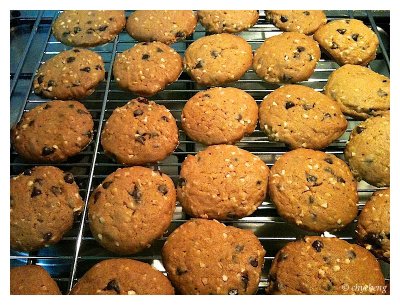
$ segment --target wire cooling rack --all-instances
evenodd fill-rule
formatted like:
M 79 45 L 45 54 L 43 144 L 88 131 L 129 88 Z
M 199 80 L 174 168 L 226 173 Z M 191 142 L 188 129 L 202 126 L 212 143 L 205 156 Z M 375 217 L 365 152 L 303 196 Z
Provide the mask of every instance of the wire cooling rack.
M 80 154 L 57 166 L 63 170 L 73 173 L 80 188 L 80 193 L 85 202 L 85 208 L 81 216 L 75 221 L 73 229 L 56 245 L 30 253 L 10 251 L 11 266 L 30 264 L 41 264 L 58 283 L 63 293 L 68 293 L 77 280 L 92 266 L 99 261 L 116 256 L 98 245 L 91 235 L 87 221 L 87 204 L 91 191 L 109 174 L 122 166 L 113 162 L 105 155 L 100 143 L 100 133 L 105 122 L 115 108 L 123 105 L 137 95 L 119 90 L 112 76 L 112 65 L 116 54 L 132 47 L 136 42 L 124 31 L 112 42 L 92 49 L 101 55 L 105 63 L 106 77 L 91 96 L 82 101 L 92 114 L 95 122 L 95 134 L 93 142 Z M 34 75 L 40 64 L 62 51 L 69 48 L 54 39 L 51 33 L 51 26 L 59 12 L 40 11 L 36 14 L 22 15 L 11 20 L 15 27 L 26 23 L 31 24 L 31 32 L 21 53 L 20 60 L 12 70 L 10 92 L 12 113 L 18 122 L 23 113 L 46 101 L 34 94 L 31 86 Z M 273 204 L 266 199 L 253 215 L 238 220 L 224 221 L 226 224 L 254 231 L 267 252 L 258 294 L 264 294 L 264 288 L 267 284 L 267 276 L 272 261 L 278 250 L 288 242 L 311 233 L 299 229 L 289 224 L 280 218 Z M 206 88 L 198 86 L 184 72 L 177 81 L 152 98 L 155 102 L 165 105 L 178 121 L 180 144 L 174 153 L 166 159 L 150 166 L 167 174 L 177 183 L 182 160 L 189 154 L 194 154 L 205 147 L 190 140 L 181 129 L 180 114 L 185 102 L 197 92 Z M 370 64 L 370 68 L 382 74 L 389 75 L 390 68 L 389 55 L 389 11 L 326 11 L 329 20 L 343 18 L 356 18 L 361 20 L 372 28 L 379 38 L 379 47 L 377 58 Z M 258 127 L 254 133 L 236 144 L 260 157 L 267 165 L 272 166 L 277 158 L 287 151 L 285 145 L 267 140 Z M 157 269 L 165 273 L 161 260 L 161 249 L 166 238 L 175 228 L 189 219 L 177 201 L 173 220 L 168 230 L 163 237 L 155 241 L 152 247 L 131 257 L 151 264 Z M 254 71 L 250 70 L 238 81 L 230 85 L 244 90 L 253 96 L 259 104 L 263 97 L 278 87 L 264 82 L 257 77 Z M 239 35 L 248 41 L 255 51 L 267 37 L 279 34 L 279 30 L 267 22 L 262 10 L 257 25 Z M 338 68 L 337 64 L 323 54 L 314 73 L 309 80 L 301 83 L 318 91 L 322 90 L 330 73 Z M 348 117 L 349 123 L 348 128 L 343 136 L 324 150 L 343 159 L 343 150 L 352 129 L 358 122 Z M 39 164 L 27 163 L 11 148 L 10 159 L 11 176 L 17 175 L 25 169 Z M 194 34 L 186 40 L 172 45 L 181 56 L 191 42 L 207 34 L 202 26 L 198 25 Z M 376 188 L 362 181 L 357 185 L 360 198 L 359 211 L 363 208 L 365 202 Z M 354 242 L 355 221 L 343 230 L 334 234 L 339 237 L 350 242 Z M 386 278 L 389 279 L 389 265 L 381 261 L 382 269 Z M 28 66 L 32 52 L 39 53 L 38 59 Z M 19 88 L 19 83 L 29 83 L 25 90 Z

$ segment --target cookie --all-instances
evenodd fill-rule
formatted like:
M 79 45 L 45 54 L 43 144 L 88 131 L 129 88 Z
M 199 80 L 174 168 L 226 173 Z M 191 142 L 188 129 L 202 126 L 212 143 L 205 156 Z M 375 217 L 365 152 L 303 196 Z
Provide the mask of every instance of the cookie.
M 172 48 L 160 42 L 154 42 L 150 43 L 146 42 L 137 44 L 132 48 L 118 54 L 113 65 L 113 75 L 120 88 L 134 92 L 139 95 L 149 96 L 153 95 L 162 90 L 169 84 L 177 80 L 182 72 L 183 66 L 181 56 Z
M 308 236 L 301 240 L 290 242 L 281 249 L 275 257 L 270 270 L 269 277 L 269 284 L 267 288 L 267 293 L 274 294 L 298 294 L 317 295 L 336 294 L 340 295 L 345 294 L 384 294 L 386 286 L 385 281 L 378 262 L 368 251 L 361 247 L 336 238 L 313 236 Z
M 101 143 L 106 154 L 115 159 L 120 163 L 130 165 L 137 165 L 156 162 L 164 159 L 174 151 L 178 145 L 178 130 L 175 119 L 166 107 L 141 97 L 130 101 L 125 105 L 115 109 L 107 121 L 101 135 Z
M 193 11 L 189 10 L 137 10 L 130 15 L 127 21 L 126 30 L 130 36 L 139 41 L 143 41 L 147 42 L 152 41 L 158 41 L 167 44 L 171 44 L 185 39 L 193 33 L 197 24 L 197 16 Z
M 94 92 L 95 88 L 105 77 L 104 64 L 101 56 L 92 51 L 84 49 L 72 49 L 61 52 L 48 60 L 40 66 L 35 76 L 33 84 L 34 92 L 46 98 L 51 98 L 64 100 L 73 99 L 82 99 L 90 95 Z
M 242 139 L 245 135 L 249 135 L 254 131 L 257 124 L 258 114 L 258 107 L 256 102 L 249 94 L 242 90 L 235 88 L 223 88 L 219 87 L 199 92 L 187 101 L 182 111 L 181 120 L 183 129 L 190 138 L 196 141 L 207 145 L 220 144 L 232 144 Z
M 94 123 L 91 115 L 84 105 L 76 101 L 52 101 L 40 105 L 25 113 L 21 119 L 11 130 L 11 137 L 14 148 L 24 159 L 39 162 L 62 162 L 84 150 L 92 140 Z
M 150 246 L 155 239 L 161 237 L 170 224 L 175 209 L 176 193 L 173 181 L 166 175 L 144 167 L 132 167 L 119 169 L 107 177 L 93 192 L 89 201 L 89 222 L 92 235 L 102 246 L 110 251 L 120 254 L 128 255 L 136 253 Z
M 354 128 L 350 135 L 349 140 L 344 151 L 344 155 L 355 177 L 365 180 L 369 184 L 379 187 L 386 187 L 390 186 L 390 116 L 388 112 L 384 117 L 372 117 L 361 123 Z
M 51 166 L 39 166 L 31 169 L 27 169 L 19 175 L 11 179 L 10 184 L 10 233 L 11 249 L 30 252 L 55 244 L 60 241 L 64 234 L 72 228 L 74 217 L 82 211 L 83 207 L 83 202 L 79 194 L 79 187 L 74 181 L 73 175 Z
M 148 264 L 133 259 L 117 258 L 104 260 L 96 264 L 81 277 L 71 291 L 71 295 L 174 295 L 174 289 L 166 276 Z
M 366 67 L 355 65 L 346 64 L 333 72 L 329 77 L 324 89 L 325 94 L 339 103 L 342 111 L 347 115 L 351 116 L 358 119 L 366 119 L 371 116 L 381 115 L 385 112 L 390 110 L 390 79 L 383 75 L 377 73 Z
M 10 295 L 60 295 L 61 293 L 57 284 L 51 277 L 47 271 L 43 267 L 36 265 L 27 265 L 23 266 L 11 268 L 10 273 Z
M 390 189 L 375 191 L 365 205 L 359 217 L 356 230 L 358 242 L 361 245 L 372 252 L 376 257 L 384 260 L 390 264 Z
M 366 66 L 370 62 L 375 59 L 378 46 L 378 39 L 375 33 L 362 22 L 362 21 L 354 19 L 343 19 L 339 20 L 334 20 L 321 27 L 315 32 L 313 37 L 328 54 L 333 57 L 336 62 L 341 65 L 348 64 L 354 64 Z
M 250 67 L 252 62 L 252 50 L 250 45 L 241 37 L 230 34 L 223 33 L 202 37 L 194 41 L 187 49 L 184 56 L 184 69 L 194 81 L 201 85 L 208 86 L 216 86 L 236 81 L 241 78 Z
M 254 294 L 257 290 L 264 261 L 265 250 L 253 232 L 225 225 L 215 220 L 193 219 L 183 224 L 173 232 L 167 239 L 162 250 L 162 260 L 171 281 L 178 291 L 183 294 L 212 294 L 231 295 Z
M 292 32 L 297 32 L 302 33 L 308 35 L 313 34 L 318 28 L 327 23 L 327 19 L 325 13 L 321 10 L 265 10 L 266 18 L 272 22 L 275 26 L 283 31 Z
M 216 145 L 209 147 L 193 156 L 189 155 L 182 164 L 177 190 L 178 198 L 185 212 L 191 216 L 196 217 L 222 220 L 236 218 L 241 218 L 252 214 L 263 201 L 267 190 L 269 169 L 261 159 L 247 151 L 231 145 Z
M 53 24 L 52 29 L 53 34 L 56 39 L 66 45 L 80 47 L 91 47 L 100 45 L 112 41 L 123 29 L 126 22 L 124 10 L 66 10 L 57 17 Z
M 318 92 L 311 88 L 300 85 L 285 85 L 266 96 L 260 106 L 259 112 L 260 124 L 261 129 L 265 132 L 269 140 L 283 142 L 293 149 L 303 147 L 303 148 L 322 149 L 326 147 L 335 140 L 339 138 L 345 131 L 347 126 L 347 121 L 343 115 L 338 104 L 323 94 Z
M 269 183 L 269 194 L 276 207 L 279 214 L 288 221 L 306 230 L 317 232 L 340 230 L 355 219 L 357 215 L 357 205 L 358 201 L 357 184 L 345 162 L 333 155 L 309 149 L 300 148 L 286 153 L 277 160 L 271 169 Z
M 320 50 L 318 45 L 312 38 L 300 33 L 288 32 L 267 38 L 261 46 L 255 51 L 253 63 L 253 68 L 258 76 L 267 82 L 272 83 L 293 83 L 307 80 L 313 73 L 317 63 L 320 58 Z
M 225 32 L 230 33 L 235 33 L 240 32 L 246 30 L 250 28 L 256 24 L 260 13 L 256 10 L 199 10 L 198 13 L 199 22 L 201 23 L 207 32 L 214 33 L 221 33 Z

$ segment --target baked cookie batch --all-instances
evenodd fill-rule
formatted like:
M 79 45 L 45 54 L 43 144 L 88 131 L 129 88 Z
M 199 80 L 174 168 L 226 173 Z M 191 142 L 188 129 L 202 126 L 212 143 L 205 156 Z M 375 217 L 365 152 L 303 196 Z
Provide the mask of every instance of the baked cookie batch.
M 252 215 L 266 198 L 271 199 L 281 218 L 313 235 L 341 230 L 354 221 L 358 213 L 357 180 L 363 180 L 373 186 L 385 188 L 375 192 L 366 203 L 358 219 L 355 234 L 358 246 L 336 238 L 309 236 L 287 243 L 277 254 L 270 269 L 266 293 L 274 294 L 383 294 L 384 290 L 349 290 L 342 287 L 355 285 L 385 288 L 385 282 L 377 258 L 390 263 L 390 79 L 365 67 L 375 58 L 378 45 L 377 35 L 359 20 L 351 19 L 328 21 L 323 11 L 265 11 L 266 19 L 284 32 L 268 38 L 256 49 L 236 33 L 247 30 L 256 24 L 259 17 L 258 11 L 135 11 L 126 20 L 124 11 L 63 11 L 52 25 L 55 39 L 72 48 L 50 58 L 38 68 L 32 87 L 36 94 L 53 100 L 37 106 L 25 114 L 11 130 L 11 141 L 18 154 L 25 160 L 44 164 L 26 170 L 10 180 L 10 238 L 12 250 L 31 252 L 57 243 L 72 226 L 75 217 L 83 211 L 84 204 L 72 174 L 46 164 L 63 162 L 83 151 L 93 141 L 94 123 L 89 110 L 79 100 L 87 98 L 105 78 L 104 61 L 98 53 L 84 48 L 111 42 L 124 29 L 138 42 L 131 48 L 117 54 L 112 65 L 113 79 L 120 88 L 140 96 L 113 110 L 101 130 L 101 145 L 106 155 L 115 162 L 126 166 L 110 174 L 91 193 L 88 203 L 88 221 L 93 238 L 103 247 L 116 255 L 131 256 L 148 248 L 170 227 L 177 199 L 190 219 L 168 234 L 161 254 L 167 277 L 146 263 L 126 258 L 116 258 L 100 261 L 84 274 L 72 289 L 71 294 L 254 294 L 258 289 L 266 251 L 254 232 L 220 223 Z M 180 125 L 188 137 L 208 147 L 183 161 L 176 185 L 167 174 L 145 167 L 169 157 L 179 145 L 179 131 L 176 119 L 165 106 L 153 102 L 150 98 L 178 79 L 183 71 L 203 89 L 189 99 L 182 110 Z M 44 269 L 38 266 L 25 266 L 11 269 L 11 294 L 60 294 L 57 284 Z M 233 145 L 256 130 L 257 123 L 269 141 L 284 143 L 289 150 L 269 168 L 259 156 Z M 251 68 L 264 82 L 283 85 L 267 95 L 259 105 L 249 93 L 231 86 Z M 313 74 L 323 50 L 341 66 L 330 75 L 323 93 L 297 83 L 308 80 Z M 353 128 L 344 152 L 345 161 L 321 151 L 343 135 L 349 125 L 345 115 L 363 121 Z M 170 45 L 189 37 L 194 33 L 198 20 L 210 35 L 195 39 L 181 57 Z

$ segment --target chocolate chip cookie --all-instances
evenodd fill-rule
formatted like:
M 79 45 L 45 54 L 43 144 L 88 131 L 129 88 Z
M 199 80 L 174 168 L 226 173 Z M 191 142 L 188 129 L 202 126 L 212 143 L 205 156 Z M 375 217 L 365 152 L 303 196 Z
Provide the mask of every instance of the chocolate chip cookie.
M 380 187 L 390 186 L 390 116 L 388 112 L 385 116 L 372 117 L 356 126 L 351 133 L 344 152 L 345 157 L 354 175 L 359 179 L 363 179 L 368 183 L 375 186 Z
M 72 289 L 70 294 L 75 295 L 174 295 L 174 289 L 166 276 L 159 271 L 155 269 L 150 265 L 136 260 L 121 258 L 103 260 L 96 264 L 83 275 Z
M 277 209 L 279 214 L 288 221 L 304 229 L 316 232 L 321 232 L 341 229 L 354 220 L 357 215 L 357 205 L 358 201 L 357 184 L 345 162 L 333 155 L 309 149 L 300 148 L 286 153 L 277 160 L 271 169 L 269 183 L 269 194 Z
M 32 161 L 43 162 L 62 162 L 84 150 L 91 141 L 93 137 L 93 128 L 94 124 L 90 112 L 86 109 L 84 105 L 76 101 L 54 101 L 42 104 L 25 113 L 21 119 L 11 130 L 11 137 L 14 148 L 24 159 Z
M 345 132 L 347 125 L 347 121 L 343 115 L 338 104 L 326 96 L 308 87 L 300 85 L 285 85 L 266 96 L 260 106 L 259 112 L 260 122 L 260 126 L 270 140 L 284 142 L 293 149 L 302 147 L 305 148 L 320 149 L 324 148 L 338 138 Z
M 341 65 L 348 64 L 354 64 L 366 66 L 370 62 L 375 59 L 378 46 L 378 39 L 375 33 L 360 20 L 352 19 L 343 19 L 341 20 L 334 20 L 321 27 L 315 32 L 313 37 L 328 54 L 333 57 L 336 62 Z
M 390 261 L 390 189 L 376 191 L 366 203 L 359 217 L 356 230 L 358 242 L 361 245 L 372 252 L 376 257 L 384 260 L 389 263 Z
M 57 284 L 51 277 L 49 273 L 42 267 L 37 265 L 28 265 L 24 266 L 16 267 L 10 269 L 10 295 L 60 295 L 61 293 Z
M 165 174 L 143 167 L 131 167 L 119 169 L 107 177 L 93 192 L 89 201 L 89 222 L 92 235 L 103 247 L 115 253 L 127 255 L 136 253 L 150 246 L 155 239 L 161 237 L 170 224 L 175 209 L 176 193 L 173 181 Z
M 242 139 L 245 135 L 249 135 L 254 131 L 257 124 L 258 114 L 258 107 L 256 102 L 249 94 L 242 90 L 235 88 L 223 88 L 219 87 L 199 92 L 187 101 L 183 109 L 181 117 L 182 127 L 185 132 L 191 139 L 207 145 L 220 144 L 232 144 Z
M 325 94 L 339 103 L 343 112 L 348 115 L 358 119 L 366 119 L 371 116 L 380 115 L 390 110 L 390 79 L 383 75 L 377 73 L 366 67 L 355 65 L 346 64 L 333 72 L 329 77 L 324 89 Z
M 250 67 L 252 62 L 252 50 L 250 45 L 241 37 L 230 34 L 223 33 L 202 37 L 193 42 L 187 49 L 184 56 L 184 68 L 191 78 L 199 84 L 206 86 L 216 86 L 236 81 L 241 78 Z
M 104 64 L 101 56 L 94 52 L 86 49 L 72 49 L 63 51 L 51 58 L 41 65 L 35 76 L 33 84 L 34 92 L 46 98 L 51 98 L 64 100 L 73 99 L 82 99 L 90 95 L 94 92 L 95 88 L 105 77 Z
M 138 41 L 143 41 L 147 42 L 152 41 L 158 41 L 167 44 L 171 44 L 184 39 L 191 35 L 194 31 L 197 24 L 197 16 L 193 11 L 189 10 L 137 10 L 130 15 L 127 21 L 126 28 L 128 34 Z
M 153 95 L 162 90 L 169 84 L 177 80 L 182 72 L 183 66 L 181 56 L 172 48 L 160 42 L 153 42 L 151 43 L 146 42 L 137 44 L 133 47 L 121 53 L 117 54 L 113 67 L 113 75 L 118 85 L 123 89 L 134 92 L 139 95 L 149 96 Z
M 124 106 L 116 108 L 107 121 L 101 135 L 101 143 L 104 149 L 105 153 L 122 164 L 137 165 L 156 162 L 164 159 L 175 150 L 178 145 L 178 130 L 175 119 L 166 107 L 158 104 L 145 98 L 141 97 L 130 101 Z
M 51 166 L 39 166 L 31 169 L 27 169 L 19 175 L 11 179 L 10 184 L 10 234 L 11 248 L 20 251 L 34 251 L 46 246 L 53 245 L 60 241 L 64 234 L 72 228 L 74 217 L 82 211 L 83 207 L 83 202 L 79 194 L 79 187 L 74 181 L 73 175 Z
M 54 37 L 59 41 L 66 45 L 81 47 L 91 47 L 100 45 L 112 41 L 123 29 L 126 22 L 124 10 L 66 10 L 58 16 L 53 25 L 52 30 Z
M 301 240 L 290 242 L 279 251 L 272 264 L 269 275 L 269 284 L 267 287 L 267 293 L 274 294 L 305 294 L 309 295 L 344 294 L 385 294 L 385 281 L 378 262 L 368 251 L 361 247 L 336 238 L 321 237 L 313 236 L 307 236 Z
M 265 40 L 263 44 L 255 51 L 253 63 L 253 68 L 258 76 L 267 82 L 272 83 L 293 83 L 307 80 L 313 73 L 317 63 L 320 58 L 320 50 L 318 44 L 310 37 L 300 33 L 289 32 L 273 36 Z
M 291 32 L 297 32 L 302 33 L 308 35 L 313 34 L 318 28 L 327 23 L 327 19 L 325 13 L 321 10 L 265 10 L 266 18 L 272 22 L 276 27 L 284 31 Z
M 261 244 L 253 232 L 225 225 L 215 220 L 193 219 L 185 223 L 175 230 L 167 239 L 162 250 L 162 260 L 171 281 L 179 292 L 183 294 L 210 294 L 231 295 L 254 294 L 257 290 L 263 265 L 265 252 Z
M 233 33 L 240 32 L 246 30 L 250 28 L 256 24 L 260 13 L 256 10 L 199 10 L 198 13 L 199 22 L 203 25 L 206 31 L 212 33 L 224 33 L 222 32 Z
M 247 151 L 231 145 L 217 145 L 209 147 L 193 156 L 189 155 L 182 164 L 177 190 L 178 198 L 185 212 L 194 217 L 224 220 L 224 219 L 241 218 L 252 214 L 263 201 L 267 190 L 269 169 L 261 159 Z

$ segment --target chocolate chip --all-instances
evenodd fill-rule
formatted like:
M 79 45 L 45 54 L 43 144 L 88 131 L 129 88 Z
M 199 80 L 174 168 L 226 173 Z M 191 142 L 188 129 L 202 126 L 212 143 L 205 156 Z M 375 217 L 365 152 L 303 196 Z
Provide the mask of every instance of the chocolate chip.
M 135 141 L 141 143 L 143 145 L 145 144 L 145 140 L 146 140 L 144 136 L 143 135 L 139 135 L 135 137 Z
M 85 23 L 87 24 L 92 24 L 92 21 L 90 20 Z
M 328 278 L 329 282 L 328 281 L 327 286 L 325 288 L 326 291 L 331 291 L 333 289 L 334 283 L 329 279 Z
M 289 109 L 295 106 L 295 104 L 293 102 L 289 101 L 288 100 L 285 104 L 285 108 L 288 109 Z
M 64 176 L 64 181 L 69 184 L 72 184 L 74 182 L 74 178 L 72 174 L 70 173 L 66 173 Z
M 337 49 L 340 47 L 334 42 L 332 42 L 332 44 L 330 48 L 333 49 Z
M 381 89 L 380 88 L 377 92 L 378 96 L 380 97 L 384 97 L 388 96 L 388 93 Z
M 168 192 L 168 187 L 164 184 L 162 184 L 158 186 L 158 190 L 161 194 L 166 195 Z
M 308 203 L 311 204 L 313 204 L 315 200 L 313 196 L 310 195 L 308 199 Z
M 47 87 L 51 87 L 55 85 L 55 81 L 53 80 L 49 80 L 47 84 Z
M 194 69 L 196 69 L 203 68 L 204 62 L 201 60 L 199 60 L 194 67 Z
M 343 177 L 337 176 L 336 175 L 337 182 L 342 183 L 346 183 L 345 179 L 341 178 Z
M 53 235 L 51 232 L 48 232 L 43 235 L 43 240 L 46 242 L 50 241 Z
M 315 176 L 311 175 L 307 173 L 306 174 L 306 178 L 307 182 L 315 184 L 317 182 L 318 178 Z
M 186 34 L 184 32 L 180 31 L 179 31 L 177 32 L 176 32 L 175 36 L 178 38 L 182 38 L 186 37 Z
M 88 138 L 92 138 L 93 134 L 94 133 L 90 130 L 83 134 L 84 135 L 88 137 Z
M 256 185 L 261 185 L 262 183 L 262 181 L 261 180 L 257 180 L 256 183 Z
M 137 109 L 133 112 L 134 116 L 135 117 L 142 115 L 144 113 L 141 109 Z
M 248 286 L 249 278 L 248 272 L 243 272 L 241 275 L 241 280 L 245 291 L 246 291 Z
M 241 121 L 243 118 L 241 114 L 238 114 L 236 117 L 237 122 L 238 121 Z
M 229 295 L 238 295 L 239 293 L 238 294 L 238 289 L 229 289 L 228 294 Z
M 76 109 L 77 113 L 81 115 L 86 114 L 86 115 L 89 114 L 89 113 L 81 109 L 77 109 L 77 111 Z
M 254 267 L 258 267 L 258 259 L 253 257 L 250 257 L 249 260 L 250 265 Z
M 106 189 L 112 184 L 112 181 L 106 181 L 108 182 L 104 182 L 102 185 L 103 188 Z
M 134 199 L 136 203 L 139 203 L 141 199 L 142 195 L 140 191 L 140 188 L 135 184 L 133 189 L 130 194 Z
M 161 48 L 157 47 L 157 52 L 159 53 L 163 53 L 164 52 Z
M 307 111 L 314 108 L 315 104 L 315 103 L 311 105 L 309 104 L 304 104 L 302 105 L 303 109 Z
M 280 20 L 283 24 L 284 23 L 288 21 L 288 18 L 287 17 L 282 15 L 280 18 Z
M 101 65 L 96 65 L 95 69 L 98 70 L 102 70 L 103 69 Z
M 31 169 L 28 169 L 24 170 L 23 174 L 27 176 L 30 176 L 32 174 L 32 170 Z
M 337 32 L 343 35 L 344 34 L 346 33 L 346 29 L 337 29 Z
M 297 51 L 300 52 L 301 52 L 305 51 L 305 47 L 301 46 L 299 46 L 298 48 L 297 46 Z
M 359 37 L 359 34 L 352 34 L 351 37 L 353 40 L 357 42 Z
M 324 247 L 323 243 L 319 240 L 315 240 L 312 244 L 312 246 L 317 252 L 321 252 L 322 248 Z
M 308 11 L 303 11 L 303 13 L 305 16 L 309 16 L 310 14 L 310 12 Z
M 114 19 L 115 18 L 111 17 L 110 16 L 109 21 L 114 21 Z
M 34 186 L 32 191 L 31 194 L 31 198 L 35 197 L 42 194 L 42 191 Z
M 289 255 L 283 252 L 279 252 L 279 254 L 277 258 L 277 262 L 280 262 L 287 259 L 288 256 Z
M 55 152 L 55 148 L 51 147 L 44 147 L 42 150 L 42 156 L 47 156 L 54 153 Z
M 87 72 L 88 74 L 91 70 L 91 68 L 90 67 L 83 67 L 85 68 L 81 68 L 80 71 Z
M 74 34 L 76 34 L 81 31 L 81 28 L 77 26 L 78 27 L 74 27 Z
M 210 52 L 212 53 L 210 53 L 213 58 L 215 59 L 219 56 L 219 52 L 218 52 L 214 50 L 212 51 Z
M 150 57 L 150 55 L 148 54 L 143 54 L 142 56 L 142 60 L 148 60 Z
M 326 158 L 323 160 L 329 164 L 333 164 L 333 160 L 330 158 Z
M 235 247 L 235 251 L 238 252 L 242 252 L 244 248 L 244 245 L 236 245 Z
M 284 74 L 282 78 L 282 79 L 284 82 L 288 82 L 292 80 L 293 77 L 288 75 Z
M 44 179 L 42 178 L 36 178 L 34 181 L 34 183 L 36 183 L 40 185 L 42 185 Z
M 29 122 L 28 125 L 28 126 L 32 127 L 33 126 L 35 121 L 33 120 Z
M 61 195 L 62 193 L 62 192 L 61 188 L 56 186 L 52 186 L 51 188 L 51 192 L 55 195 Z
M 169 118 L 165 116 L 162 116 L 161 119 L 167 122 L 169 122 Z
M 312 54 L 308 54 L 309 56 L 309 60 L 310 62 L 314 60 L 314 56 Z
M 176 274 L 179 276 L 184 274 L 188 272 L 187 269 L 180 267 L 179 266 L 176 270 Z
M 332 117 L 330 113 L 325 113 L 324 115 L 324 119 L 331 118 Z
M 70 33 L 71 32 L 63 32 L 62 35 L 64 37 L 68 36 Z
M 101 192 L 100 191 L 96 191 L 94 194 L 93 200 L 94 198 L 94 203 L 96 203 L 99 198 L 101 194 Z
M 143 97 L 139 97 L 135 100 L 140 103 L 149 104 L 149 102 L 147 98 Z
M 300 58 L 300 53 L 296 52 L 295 52 L 293 56 L 293 58 Z
M 104 291 L 109 290 L 113 290 L 118 294 L 120 294 L 120 290 L 118 282 L 114 279 L 112 279 L 112 280 L 108 282 L 107 286 L 103 289 Z
M 355 259 L 356 258 L 356 254 L 353 250 L 349 250 L 347 253 L 347 257 L 351 260 Z
M 44 76 L 45 75 L 39 75 L 37 79 L 38 84 L 41 84 L 43 82 Z
M 363 127 L 359 125 L 359 126 L 356 127 L 356 131 L 358 135 L 359 134 L 362 133 L 365 129 L 365 127 Z
M 71 56 L 67 58 L 66 61 L 67 63 L 71 63 L 75 61 L 76 58 L 72 56 Z
M 385 79 L 381 81 L 384 83 L 386 83 L 388 81 Z
M 94 33 L 94 29 L 91 28 L 87 30 L 86 33 L 89 34 L 93 34 Z
M 78 49 L 73 49 L 73 52 L 78 53 L 81 51 Z
M 107 25 L 103 25 L 99 27 L 98 30 L 100 31 L 104 31 L 109 27 Z

